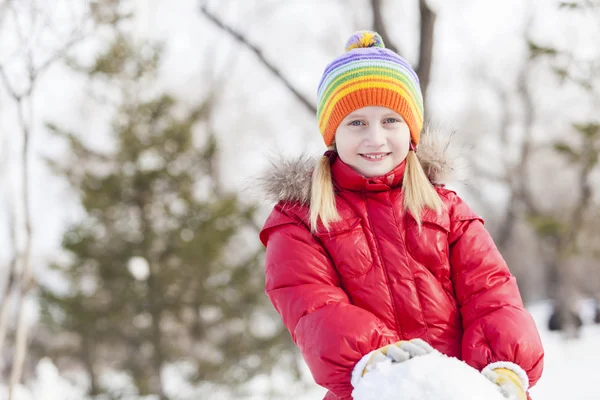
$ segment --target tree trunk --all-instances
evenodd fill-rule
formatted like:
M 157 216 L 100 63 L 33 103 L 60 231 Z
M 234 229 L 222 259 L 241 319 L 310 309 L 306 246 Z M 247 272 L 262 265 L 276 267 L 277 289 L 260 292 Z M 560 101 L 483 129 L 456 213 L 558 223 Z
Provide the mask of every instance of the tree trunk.
M 387 32 L 387 28 L 383 19 L 384 12 L 383 11 L 382 0 L 371 0 L 371 5 L 373 20 L 372 22 L 373 30 L 377 32 L 381 36 L 384 42 L 385 47 L 401 55 L 401 53 L 394 43 L 391 40 Z
M 3 348 L 4 342 L 8 328 L 8 324 L 9 306 L 12 296 L 15 285 L 16 279 L 16 272 L 17 256 L 15 255 L 9 266 L 9 270 L 6 284 L 3 292 L 4 296 L 2 301 L 0 305 L 0 354 L 4 353 L 3 352 Z M 2 373 L 3 365 L 3 361 L 0 361 L 0 374 Z
M 156 392 L 159 396 L 159 400 L 167 400 L 167 396 L 164 392 L 164 388 L 161 371 L 165 361 L 163 352 L 161 327 L 162 317 L 162 311 L 160 305 L 156 303 L 156 298 L 160 299 L 162 295 L 156 288 L 154 276 L 151 274 L 148 278 L 148 287 L 149 285 L 148 297 L 150 309 L 150 313 L 152 317 L 151 330 L 151 340 L 154 352 L 152 362 L 155 376 L 156 376 L 155 388 Z
M 426 104 L 427 92 L 430 82 L 431 67 L 433 58 L 434 34 L 436 15 L 428 5 L 426 0 L 420 0 L 419 2 L 421 23 L 420 26 L 420 36 L 419 57 L 418 66 L 416 71 L 419 76 L 422 94 L 423 94 L 424 104 Z
M 436 14 L 429 6 L 426 0 L 419 0 L 420 20 L 420 35 L 418 63 L 415 69 L 420 81 L 420 85 L 423 97 L 423 101 L 426 106 L 427 103 L 426 96 L 430 81 L 431 69 L 433 61 L 434 33 L 436 18 Z M 383 18 L 384 13 L 383 9 L 382 0 L 370 0 L 373 18 L 372 23 L 373 29 L 380 34 L 387 48 L 401 55 L 403 54 L 391 39 L 387 32 L 386 24 Z
M 22 376 L 27 353 L 28 337 L 28 327 L 26 319 L 25 307 L 25 303 L 29 294 L 35 285 L 32 268 L 30 261 L 31 245 L 32 236 L 31 217 L 29 206 L 29 152 L 30 128 L 25 115 L 25 105 L 22 98 L 18 102 L 19 118 L 23 139 L 23 143 L 21 163 L 22 163 L 22 192 L 21 201 L 23 202 L 25 243 L 20 263 L 22 268 L 21 285 L 21 290 L 18 300 L 17 306 L 18 312 L 16 334 L 15 352 L 13 362 L 13 369 L 10 378 L 8 400 L 12 400 L 15 387 L 20 383 Z M 30 101 L 30 107 L 33 107 L 31 97 L 27 97 Z M 29 122 L 34 119 L 30 115 Z
M 146 213 L 146 205 L 152 203 L 152 195 L 150 190 L 143 186 L 137 187 L 136 206 L 139 210 L 141 230 L 144 236 L 141 247 L 148 260 L 149 273 L 146 281 L 148 289 L 147 296 L 148 311 L 151 317 L 150 338 L 153 350 L 152 359 L 150 360 L 153 378 L 148 384 L 153 394 L 157 394 L 160 400 L 169 400 L 164 391 L 164 385 L 162 379 L 162 368 L 165 362 L 164 350 L 162 343 L 162 333 L 161 328 L 163 307 L 161 303 L 164 295 L 156 275 L 160 269 L 160 262 L 155 261 L 161 257 L 155 257 L 155 252 L 153 252 L 152 243 L 148 238 L 152 236 L 153 230 L 150 218 Z
M 576 289 L 573 280 L 574 274 L 573 269 L 575 265 L 573 258 L 568 256 L 564 257 L 559 256 L 558 269 L 559 280 L 558 301 L 558 310 L 562 324 L 562 330 L 567 338 L 577 338 L 579 335 L 579 330 L 581 326 L 581 322 L 576 305 Z
M 100 394 L 100 392 L 97 381 L 97 377 L 95 369 L 94 360 L 95 360 L 94 351 L 93 341 L 90 337 L 89 333 L 85 333 L 82 337 L 82 347 L 81 356 L 85 367 L 87 372 L 90 379 L 90 387 L 89 394 L 93 396 Z

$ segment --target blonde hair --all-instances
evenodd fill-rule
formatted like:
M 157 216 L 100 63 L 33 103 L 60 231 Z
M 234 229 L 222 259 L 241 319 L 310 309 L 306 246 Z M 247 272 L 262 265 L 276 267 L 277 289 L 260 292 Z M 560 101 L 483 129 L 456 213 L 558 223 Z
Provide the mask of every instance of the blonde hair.
M 406 160 L 406 168 L 403 179 L 402 189 L 404 193 L 404 208 L 409 211 L 421 228 L 421 213 L 423 209 L 428 208 L 440 213 L 443 207 L 441 199 L 425 173 L 414 151 L 409 151 Z M 323 156 L 318 160 L 312 174 L 310 206 L 310 224 L 312 232 L 316 232 L 319 219 L 327 231 L 331 223 L 341 219 L 336 206 L 336 199 L 332 180 L 329 156 Z M 328 148 L 335 151 L 335 144 Z
M 406 160 L 406 168 L 403 180 L 402 189 L 404 193 L 404 208 L 409 211 L 416 221 L 419 227 L 421 226 L 421 212 L 426 208 L 436 211 L 437 214 L 441 213 L 443 207 L 443 203 L 434 187 L 433 187 L 414 151 L 409 151 Z
M 341 219 L 336 206 L 336 200 L 331 173 L 329 156 L 325 155 L 318 159 L 312 174 L 310 205 L 310 220 L 311 232 L 316 232 L 319 218 L 326 230 L 329 230 L 330 223 Z M 335 145 L 333 144 L 327 148 L 335 151 Z

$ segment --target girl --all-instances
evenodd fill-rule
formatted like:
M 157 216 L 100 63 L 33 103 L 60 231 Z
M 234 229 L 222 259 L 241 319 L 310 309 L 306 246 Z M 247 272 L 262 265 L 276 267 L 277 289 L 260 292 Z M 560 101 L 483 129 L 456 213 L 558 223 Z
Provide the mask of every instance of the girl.
M 301 161 L 288 164 L 268 176 L 268 188 L 278 201 L 260 233 L 261 242 L 266 246 L 266 292 L 300 350 L 316 382 L 329 390 L 325 399 L 350 400 L 353 387 L 379 360 L 388 358 L 399 362 L 436 349 L 449 356 L 458 358 L 484 373 L 505 395 L 525 399 L 528 387 L 539 381 L 543 366 L 543 348 L 533 319 L 524 308 L 516 282 L 484 226 L 483 222 L 455 192 L 444 188 L 438 180 L 445 164 L 432 149 L 432 139 L 425 134 L 420 147 L 423 118 L 423 102 L 417 75 L 405 60 L 385 47 L 380 36 L 376 32 L 359 31 L 348 40 L 345 53 L 331 62 L 324 71 L 318 90 L 318 123 L 328 151 L 313 166 Z

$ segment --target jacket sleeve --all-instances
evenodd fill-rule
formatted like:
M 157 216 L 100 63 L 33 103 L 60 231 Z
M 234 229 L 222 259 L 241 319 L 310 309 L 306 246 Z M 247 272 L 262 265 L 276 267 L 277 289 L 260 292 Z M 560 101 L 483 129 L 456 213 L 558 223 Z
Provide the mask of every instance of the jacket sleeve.
M 544 352 L 539 334 L 533 318 L 525 308 L 515 279 L 488 232 L 484 227 L 482 219 L 475 215 L 468 205 L 455 194 L 449 193 L 451 227 L 450 238 L 450 261 L 455 292 L 461 311 L 464 333 L 462 344 L 462 356 L 464 361 L 478 370 L 493 362 L 506 361 L 519 365 L 528 375 L 530 386 L 534 385 L 540 378 L 543 367 Z
M 266 246 L 266 292 L 300 350 L 316 382 L 330 391 L 327 398 L 333 398 L 332 394 L 341 400 L 351 399 L 351 374 L 356 363 L 366 354 L 375 349 L 399 340 L 383 323 L 371 313 L 353 305 L 341 287 L 340 278 L 326 252 L 304 224 L 292 215 L 287 215 L 279 204 L 267 220 L 260 235 L 262 243 Z

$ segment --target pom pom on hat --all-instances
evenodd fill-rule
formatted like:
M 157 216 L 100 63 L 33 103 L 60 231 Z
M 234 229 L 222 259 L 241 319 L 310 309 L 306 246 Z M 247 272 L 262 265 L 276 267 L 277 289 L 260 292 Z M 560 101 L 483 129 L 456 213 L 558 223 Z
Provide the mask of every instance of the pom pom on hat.
M 374 47 L 385 48 L 384 42 L 380 35 L 376 32 L 366 30 L 362 30 L 354 33 L 349 39 L 346 44 L 345 48 L 346 52 L 358 48 L 365 48 Z

